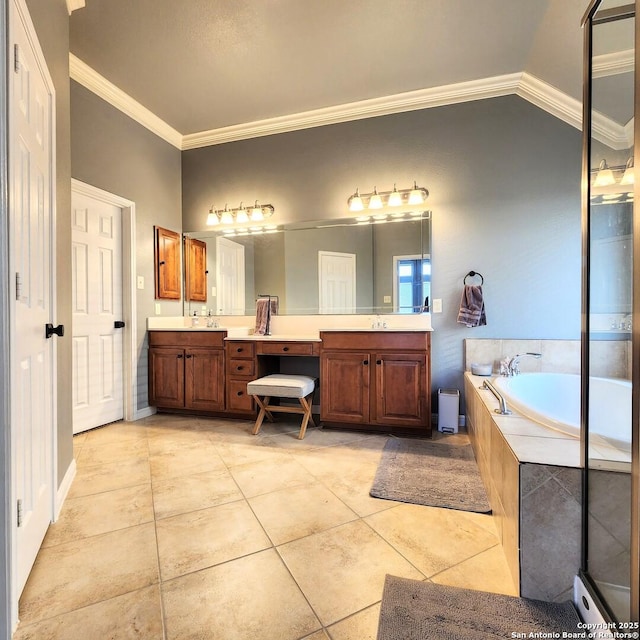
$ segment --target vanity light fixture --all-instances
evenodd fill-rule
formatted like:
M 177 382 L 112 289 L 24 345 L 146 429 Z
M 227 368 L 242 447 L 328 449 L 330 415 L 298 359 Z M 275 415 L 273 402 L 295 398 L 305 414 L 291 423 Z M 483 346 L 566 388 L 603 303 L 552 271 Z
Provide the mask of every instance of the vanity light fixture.
M 428 190 L 423 187 L 419 187 L 415 181 L 412 188 L 398 190 L 395 184 L 392 191 L 378 192 L 375 186 L 373 192 L 365 194 L 361 194 L 358 189 L 348 199 L 348 204 L 350 212 L 358 212 L 366 210 L 383 210 L 386 208 L 394 208 L 406 206 L 419 206 L 425 202 L 429 194 Z
M 624 173 L 619 184 L 624 185 L 630 185 L 634 184 L 634 162 L 633 157 L 630 157 L 627 162 Z
M 245 208 L 241 202 L 239 207 L 229 209 L 227 205 L 222 209 L 216 210 L 212 205 L 209 211 L 206 222 L 207 226 L 215 226 L 219 224 L 234 224 L 236 223 L 245 224 L 249 222 L 260 222 L 272 216 L 274 212 L 274 207 L 270 204 L 259 204 L 256 199 L 254 206 L 249 209 Z
M 596 175 L 592 185 L 594 187 L 607 187 L 618 184 L 624 186 L 634 185 L 634 162 L 633 157 L 630 157 L 625 165 L 615 166 L 610 167 L 604 159 L 600 162 L 598 169 L 591 173 Z
M 599 168 L 594 181 L 593 186 L 596 187 L 600 187 L 615 184 L 615 179 L 612 170 L 608 166 L 606 160 L 603 159 L 600 163 Z

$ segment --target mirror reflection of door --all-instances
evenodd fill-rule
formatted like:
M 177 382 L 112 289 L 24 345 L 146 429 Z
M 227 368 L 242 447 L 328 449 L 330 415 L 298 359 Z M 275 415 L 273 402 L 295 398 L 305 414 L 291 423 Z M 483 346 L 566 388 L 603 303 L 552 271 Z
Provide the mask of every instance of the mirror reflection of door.
M 218 315 L 245 315 L 245 269 L 244 246 L 223 237 L 217 237 L 216 242 L 216 290 L 217 298 L 216 307 Z
M 352 314 L 356 312 L 356 254 L 325 251 L 318 251 L 319 295 L 319 314 Z

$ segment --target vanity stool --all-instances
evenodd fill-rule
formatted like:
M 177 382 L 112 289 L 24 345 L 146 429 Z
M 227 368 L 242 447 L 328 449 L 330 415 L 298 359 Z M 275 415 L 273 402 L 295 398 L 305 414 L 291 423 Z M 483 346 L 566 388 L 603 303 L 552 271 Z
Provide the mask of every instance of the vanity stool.
M 273 423 L 272 412 L 295 413 L 303 415 L 301 427 L 298 438 L 303 439 L 309 422 L 316 427 L 311 412 L 312 407 L 311 402 L 315 387 L 315 378 L 304 375 L 282 374 L 271 374 L 247 383 L 247 393 L 254 396 L 260 409 L 252 432 L 254 436 L 259 433 L 265 416 Z M 272 397 L 285 398 L 297 398 L 302 406 L 285 406 L 268 404 Z

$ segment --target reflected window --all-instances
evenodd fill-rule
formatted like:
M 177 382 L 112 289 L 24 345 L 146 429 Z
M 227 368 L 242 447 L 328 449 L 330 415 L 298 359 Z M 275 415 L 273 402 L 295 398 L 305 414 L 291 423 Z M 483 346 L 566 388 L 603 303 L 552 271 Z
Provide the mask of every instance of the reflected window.
M 396 262 L 396 290 L 395 313 L 416 313 L 428 308 L 430 296 L 431 278 L 431 264 L 429 258 L 398 258 Z

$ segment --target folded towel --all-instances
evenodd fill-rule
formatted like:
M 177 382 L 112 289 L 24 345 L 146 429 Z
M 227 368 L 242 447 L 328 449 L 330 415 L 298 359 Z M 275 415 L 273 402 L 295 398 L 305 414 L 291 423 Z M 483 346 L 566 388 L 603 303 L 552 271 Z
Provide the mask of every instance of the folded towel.
M 254 331 L 254 334 L 259 335 L 264 335 L 270 331 L 270 318 L 278 313 L 278 298 L 259 298 L 256 302 L 256 323 Z
M 487 324 L 482 289 L 481 285 L 465 285 L 462 294 L 459 312 L 457 319 L 458 323 L 464 324 L 468 327 L 475 327 Z

